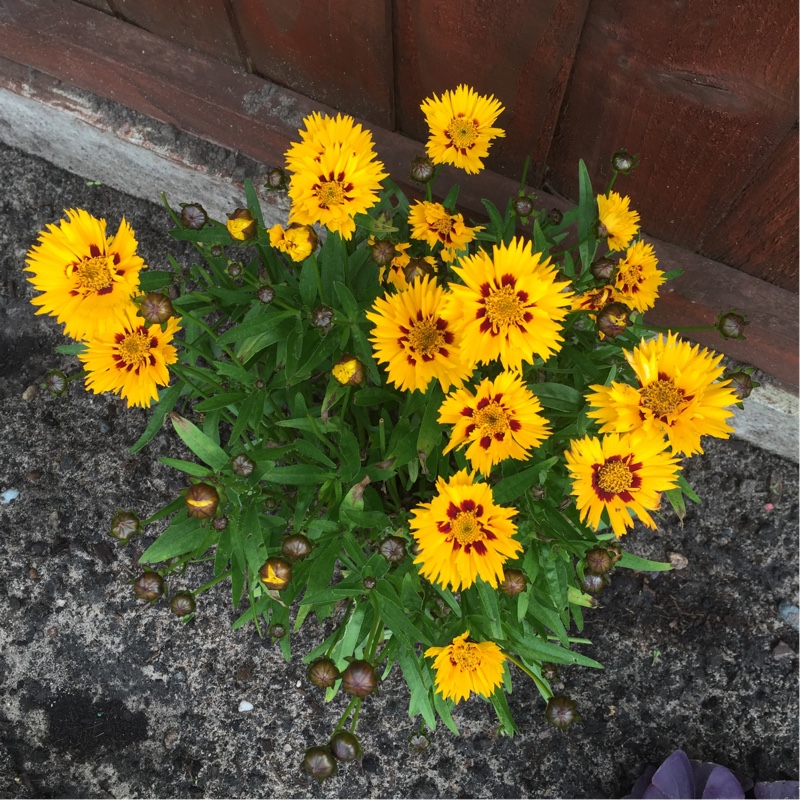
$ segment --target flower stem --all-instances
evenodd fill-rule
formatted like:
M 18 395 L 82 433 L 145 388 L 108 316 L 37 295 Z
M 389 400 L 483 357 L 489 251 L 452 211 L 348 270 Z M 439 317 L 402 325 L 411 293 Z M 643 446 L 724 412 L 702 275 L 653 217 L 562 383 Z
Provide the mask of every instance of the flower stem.
M 683 326 L 672 326 L 664 327 L 651 325 L 642 323 L 642 327 L 648 330 L 659 332 L 679 332 L 705 330 L 716 330 L 716 325 Z
M 233 570 L 227 570 L 197 589 L 193 590 L 192 594 L 196 596 L 231 576 Z
M 521 176 L 519 193 L 521 197 L 524 194 L 527 176 L 530 164 L 530 156 L 526 156 L 523 168 L 522 176 Z
M 506 651 L 503 651 L 506 657 L 533 680 L 542 695 L 548 699 L 552 696 L 552 692 L 547 685 L 538 676 L 518 659 Z

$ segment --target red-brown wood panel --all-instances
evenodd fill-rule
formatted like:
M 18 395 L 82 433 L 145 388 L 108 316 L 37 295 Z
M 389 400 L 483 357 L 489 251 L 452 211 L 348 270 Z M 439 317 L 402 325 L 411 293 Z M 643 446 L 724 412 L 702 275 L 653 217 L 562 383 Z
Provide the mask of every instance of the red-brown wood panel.
M 795 0 L 760 0 L 756 2 L 732 2 L 728 0 L 681 0 L 650 2 L 639 0 L 592 0 L 548 164 L 553 170 L 548 180 L 553 187 L 574 199 L 577 192 L 576 161 L 583 157 L 600 190 L 609 176 L 609 155 L 622 145 L 641 156 L 642 164 L 630 177 L 619 180 L 619 189 L 632 196 L 646 232 L 692 249 L 730 212 L 743 190 L 797 121 L 797 9 Z
M 496 123 L 506 131 L 506 137 L 493 143 L 486 166 L 510 177 L 519 178 L 526 155 L 533 159 L 528 182 L 539 183 L 569 75 L 589 0 L 395 0 L 394 26 L 398 124 L 400 130 L 424 142 L 429 131 L 419 107 L 424 99 L 466 83 L 481 93 L 494 95 L 506 107 Z
M 784 140 L 744 192 L 731 211 L 703 242 L 702 251 L 705 255 L 794 292 L 798 292 L 798 132 L 796 127 Z
M 129 0 L 113 0 L 115 9 L 122 18 L 167 40 L 218 58 L 227 63 L 245 66 L 233 27 L 227 0 Z
M 253 71 L 259 75 L 347 113 L 389 129 L 394 127 L 391 27 L 391 0 L 237 0 L 234 5 L 239 28 Z
M 104 12 L 110 14 L 114 14 L 114 9 L 111 3 L 106 0 L 75 0 L 79 3 Z

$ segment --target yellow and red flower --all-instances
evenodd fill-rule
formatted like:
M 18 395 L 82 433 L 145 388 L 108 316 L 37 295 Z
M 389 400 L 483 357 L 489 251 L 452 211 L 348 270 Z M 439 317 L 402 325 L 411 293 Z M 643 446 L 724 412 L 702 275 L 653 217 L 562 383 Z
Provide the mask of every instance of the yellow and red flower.
M 408 220 L 411 230 L 411 238 L 426 242 L 432 249 L 442 244 L 441 257 L 445 262 L 452 262 L 460 251 L 465 250 L 470 242 L 474 240 L 477 232 L 484 230 L 480 225 L 472 228 L 465 225 L 462 214 L 457 213 L 451 214 L 442 204 L 425 201 L 417 201 L 410 209 Z

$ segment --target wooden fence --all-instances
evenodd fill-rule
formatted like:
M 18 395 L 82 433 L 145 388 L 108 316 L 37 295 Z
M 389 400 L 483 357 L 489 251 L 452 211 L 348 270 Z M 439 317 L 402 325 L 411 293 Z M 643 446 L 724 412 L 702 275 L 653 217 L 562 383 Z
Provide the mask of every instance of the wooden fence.
M 239 67 L 378 126 L 424 140 L 427 131 L 418 104 L 425 97 L 463 83 L 499 97 L 506 109 L 499 122 L 508 134 L 495 145 L 487 166 L 504 176 L 518 177 L 526 155 L 532 158 L 532 184 L 575 198 L 577 160 L 583 157 L 597 186 L 607 179 L 609 155 L 623 145 L 641 157 L 641 166 L 621 186 L 632 196 L 648 233 L 790 290 L 797 292 L 798 220 L 798 12 L 795 0 L 658 0 L 288 0 L 93 0 L 85 3 L 174 42 Z

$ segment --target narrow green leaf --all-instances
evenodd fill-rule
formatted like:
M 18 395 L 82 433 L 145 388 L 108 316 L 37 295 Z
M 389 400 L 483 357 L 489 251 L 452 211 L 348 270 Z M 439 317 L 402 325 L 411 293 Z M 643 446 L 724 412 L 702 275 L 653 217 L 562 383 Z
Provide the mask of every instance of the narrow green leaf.
M 434 729 L 436 725 L 436 715 L 431 700 L 431 691 L 426 685 L 421 672 L 418 658 L 411 648 L 401 647 L 398 658 L 402 673 L 409 687 L 411 694 L 409 706 L 409 716 L 414 718 L 417 714 L 421 714 L 425 722 L 430 729 Z
M 166 416 L 172 409 L 177 402 L 186 384 L 179 380 L 167 389 L 160 392 L 159 401 L 153 412 L 152 416 L 144 432 L 131 448 L 130 453 L 132 454 L 137 452 L 145 446 L 156 434 L 160 429 Z
M 292 465 L 286 466 L 276 467 L 263 476 L 263 480 L 275 483 L 287 485 L 320 484 L 326 480 L 335 477 L 335 473 L 323 468 L 312 465 Z
M 220 471 L 227 466 L 229 458 L 223 449 L 191 422 L 175 412 L 170 412 L 170 418 L 176 431 L 180 437 L 193 453 L 216 471 Z
M 373 592 L 381 598 L 380 613 L 386 624 L 401 641 L 406 646 L 411 650 L 419 642 L 428 645 L 432 644 L 429 637 L 409 620 L 401 604 L 400 598 L 387 580 L 379 580 Z
M 512 736 L 516 733 L 518 729 L 513 719 L 508 703 L 506 693 L 502 688 L 498 687 L 491 696 L 490 700 L 494 708 L 501 725 L 502 731 L 505 735 Z
M 486 632 L 492 640 L 500 640 L 503 636 L 503 632 L 500 620 L 500 612 L 496 590 L 491 585 L 478 578 L 477 583 L 478 596 L 489 624 L 489 628 Z
M 174 273 L 170 271 L 163 271 L 146 269 L 142 271 L 139 276 L 139 290 L 142 292 L 154 292 L 167 286 L 171 285 Z
M 556 456 L 546 460 L 535 463 L 531 466 L 519 472 L 501 480 L 491 489 L 494 501 L 499 504 L 508 504 L 514 501 L 533 486 L 542 484 L 542 472 L 547 470 L 559 460 Z
M 590 238 L 592 227 L 597 218 L 597 206 L 589 174 L 582 158 L 579 162 L 579 189 L 578 222 L 579 251 L 582 267 L 582 272 L 589 269 L 596 245 Z
M 270 306 L 258 307 L 258 313 L 255 314 L 219 336 L 217 340 L 218 344 L 226 344 L 243 341 L 249 338 L 274 330 L 279 323 L 290 318 L 296 318 L 296 312 L 289 310 L 280 310 L 276 309 L 270 310 Z
M 77 343 L 76 344 L 58 345 L 55 348 L 56 352 L 67 355 L 78 355 L 86 351 L 86 343 Z
M 553 409 L 558 411 L 572 414 L 581 410 L 585 404 L 583 396 L 578 390 L 565 384 L 549 382 L 532 384 L 531 389 L 545 409 Z
M 204 533 L 199 520 L 193 518 L 189 518 L 183 513 L 175 517 L 167 528 L 151 546 L 147 548 L 140 558 L 140 562 L 155 564 L 192 551 Z
M 358 318 L 359 312 L 358 304 L 350 291 L 345 284 L 338 281 L 334 283 L 334 287 L 344 310 L 349 320 L 354 321 Z
M 616 565 L 634 570 L 651 572 L 660 571 L 668 571 L 672 569 L 671 563 L 654 561 L 635 556 L 624 551 L 621 558 Z
M 213 472 L 208 468 L 193 462 L 165 457 L 159 457 L 159 461 L 167 466 L 197 477 L 205 477 Z

